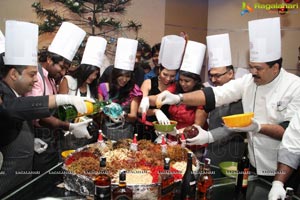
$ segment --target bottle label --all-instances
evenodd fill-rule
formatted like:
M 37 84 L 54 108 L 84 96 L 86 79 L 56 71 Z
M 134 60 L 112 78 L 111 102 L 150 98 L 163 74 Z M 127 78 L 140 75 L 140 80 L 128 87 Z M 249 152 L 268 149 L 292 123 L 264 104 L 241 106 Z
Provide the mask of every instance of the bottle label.
M 111 187 L 109 186 L 95 186 L 95 197 L 99 197 L 96 199 L 110 199 L 111 197 Z
M 116 196 L 115 200 L 131 200 L 133 199 L 125 195 L 119 195 L 117 196 Z
M 249 168 L 245 168 L 243 172 L 243 176 L 242 187 L 247 187 L 248 185 L 248 180 L 249 172 Z

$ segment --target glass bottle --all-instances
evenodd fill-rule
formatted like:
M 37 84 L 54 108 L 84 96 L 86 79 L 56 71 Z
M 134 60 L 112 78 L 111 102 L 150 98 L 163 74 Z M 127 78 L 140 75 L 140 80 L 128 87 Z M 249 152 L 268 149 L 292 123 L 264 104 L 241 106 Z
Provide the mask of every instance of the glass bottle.
M 286 190 L 286 195 L 285 200 L 292 200 L 293 198 L 294 192 L 293 188 L 289 187 L 287 187 Z
M 85 103 L 87 108 L 87 112 L 85 113 L 78 113 L 74 105 L 69 104 L 63 105 L 58 107 L 58 115 L 59 119 L 63 121 L 70 120 L 74 119 L 78 117 L 88 115 L 92 115 L 101 112 L 102 108 L 110 104 L 110 101 L 101 101 L 95 100 L 95 102 L 85 101 Z
M 95 188 L 94 200 L 110 200 L 111 198 L 111 179 L 106 170 L 106 158 L 104 157 L 100 157 L 100 170 L 98 174 L 94 180 Z
M 205 158 L 203 169 L 200 172 L 200 176 L 199 176 L 197 185 L 198 191 L 198 199 L 201 200 L 208 200 L 212 198 L 212 190 L 213 180 L 210 165 L 211 160 L 209 158 Z
M 126 170 L 122 169 L 120 172 L 119 177 L 119 184 L 117 188 L 113 189 L 112 194 L 112 199 L 115 200 L 132 200 L 133 198 L 133 192 L 128 186 L 127 188 L 126 181 Z
M 238 172 L 236 179 L 235 192 L 237 193 L 241 193 L 245 195 L 246 195 L 248 184 L 248 180 L 250 163 L 248 157 L 248 144 L 246 138 L 244 141 L 245 147 L 244 152 L 242 157 L 238 162 L 237 170 Z
M 193 200 L 195 199 L 196 191 L 196 181 L 195 176 L 192 169 L 192 157 L 193 153 L 192 152 L 188 152 L 187 159 L 187 165 L 186 170 L 182 179 L 181 192 L 181 199 L 184 200 Z
M 164 160 L 164 170 L 160 175 L 159 180 L 160 178 L 161 188 L 161 192 L 159 200 L 172 200 L 174 197 L 174 177 L 172 173 L 170 171 L 170 158 L 166 157 Z

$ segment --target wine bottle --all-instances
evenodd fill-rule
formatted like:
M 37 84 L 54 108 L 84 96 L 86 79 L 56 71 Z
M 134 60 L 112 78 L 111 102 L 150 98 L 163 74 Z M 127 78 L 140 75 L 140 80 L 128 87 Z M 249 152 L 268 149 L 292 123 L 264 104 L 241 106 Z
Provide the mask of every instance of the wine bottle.
M 174 177 L 170 171 L 170 158 L 166 157 L 164 160 L 164 170 L 160 175 L 159 179 L 161 184 L 161 192 L 159 200 L 172 200 L 174 197 Z
M 94 199 L 97 200 L 110 200 L 111 198 L 111 179 L 106 170 L 106 158 L 104 157 L 100 157 L 100 170 L 94 181 L 95 186 L 95 190 Z
M 87 108 L 87 112 L 85 113 L 79 113 L 76 109 L 74 105 L 69 104 L 63 105 L 58 107 L 58 115 L 59 119 L 63 121 L 70 120 L 74 119 L 78 117 L 88 115 L 92 115 L 101 112 L 103 108 L 111 103 L 110 101 L 97 101 L 97 99 L 94 103 L 89 101 L 85 101 L 86 106 Z
M 293 198 L 294 192 L 293 188 L 289 187 L 287 187 L 286 190 L 286 195 L 285 200 L 292 200 Z
M 248 157 L 248 148 L 247 141 L 245 138 L 244 142 L 245 146 L 244 152 L 242 157 L 238 162 L 237 170 L 238 172 L 236 179 L 236 183 L 235 188 L 236 193 L 242 193 L 245 195 L 246 195 L 248 184 L 248 180 L 250 163 Z
M 192 169 L 192 157 L 193 153 L 192 152 L 188 152 L 187 159 L 187 165 L 186 170 L 182 179 L 181 192 L 181 199 L 184 200 L 193 200 L 195 199 L 196 191 L 196 181 L 195 176 Z
M 211 170 L 210 165 L 211 160 L 209 158 L 205 158 L 205 163 L 202 170 L 200 172 L 200 176 L 199 176 L 197 185 L 198 189 L 198 199 L 201 200 L 208 200 L 212 198 L 212 188 L 213 182 Z
M 132 200 L 133 198 L 133 192 L 128 186 L 127 188 L 126 181 L 126 170 L 122 169 L 120 172 L 119 177 L 119 183 L 118 187 L 113 190 L 112 193 L 112 199 L 115 200 Z

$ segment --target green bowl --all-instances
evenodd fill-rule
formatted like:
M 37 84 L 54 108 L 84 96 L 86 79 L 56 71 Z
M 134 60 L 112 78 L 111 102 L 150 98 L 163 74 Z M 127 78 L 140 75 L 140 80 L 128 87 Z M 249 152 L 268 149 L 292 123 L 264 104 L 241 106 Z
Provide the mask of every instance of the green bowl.
M 176 121 L 170 120 L 170 124 L 168 125 L 160 124 L 156 121 L 153 122 L 154 128 L 156 131 L 163 132 L 168 133 L 166 132 L 171 132 L 175 129 L 173 128 L 176 127 L 177 123 Z
M 226 176 L 232 178 L 236 178 L 237 174 L 237 162 L 227 161 L 219 163 L 219 167 L 220 167 L 222 173 Z

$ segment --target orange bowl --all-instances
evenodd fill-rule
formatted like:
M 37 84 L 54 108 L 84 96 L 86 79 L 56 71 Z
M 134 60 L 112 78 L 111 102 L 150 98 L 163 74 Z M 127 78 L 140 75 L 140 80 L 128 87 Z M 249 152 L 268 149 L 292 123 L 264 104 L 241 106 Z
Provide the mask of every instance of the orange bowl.
M 227 116 L 222 117 L 222 118 L 224 122 L 227 127 L 243 127 L 247 126 L 251 124 L 251 121 L 254 116 L 254 113 L 252 112 L 249 113 L 239 114 Z

